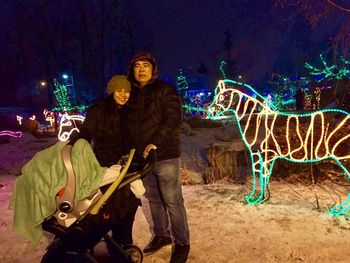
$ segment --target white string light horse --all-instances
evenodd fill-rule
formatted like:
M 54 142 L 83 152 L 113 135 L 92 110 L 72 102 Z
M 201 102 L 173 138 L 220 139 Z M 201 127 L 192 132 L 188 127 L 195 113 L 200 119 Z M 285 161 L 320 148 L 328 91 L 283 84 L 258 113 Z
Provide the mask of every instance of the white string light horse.
M 247 202 L 253 204 L 263 203 L 266 199 L 266 192 L 268 188 L 269 179 L 272 172 L 275 161 L 279 159 L 284 159 L 292 162 L 301 163 L 307 163 L 323 161 L 329 159 L 333 159 L 350 179 L 350 174 L 344 163 L 350 159 L 350 134 L 345 134 L 342 130 L 350 125 L 350 117 L 349 113 L 338 109 L 328 109 L 302 114 L 294 114 L 278 111 L 274 106 L 267 103 L 265 98 L 259 94 L 250 86 L 243 83 L 225 79 L 219 81 L 216 92 L 216 96 L 209 108 L 208 118 L 217 118 L 231 112 L 236 119 L 241 136 L 250 154 L 253 180 L 253 189 L 246 198 Z M 350 193 L 344 202 L 333 207 L 329 210 L 332 215 L 337 216 L 345 213 L 350 207 Z M 250 90 L 258 98 L 262 99 L 263 102 L 238 90 L 237 88 Z M 285 125 L 285 134 L 278 134 L 277 123 Z M 261 193 L 256 193 L 258 186 Z M 259 184 L 257 184 L 257 176 L 259 179 Z M 251 136 L 247 136 L 248 130 Z M 336 122 L 335 120 L 334 116 L 337 116 Z
M 70 137 L 73 132 L 75 131 L 79 133 L 79 130 L 77 126 L 76 121 L 83 123 L 85 119 L 85 117 L 80 115 L 69 115 L 66 113 L 64 114 L 63 114 L 60 121 L 60 125 L 58 135 L 58 139 L 61 141 L 65 141 L 69 140 Z M 69 129 L 67 130 L 63 130 L 64 128 Z

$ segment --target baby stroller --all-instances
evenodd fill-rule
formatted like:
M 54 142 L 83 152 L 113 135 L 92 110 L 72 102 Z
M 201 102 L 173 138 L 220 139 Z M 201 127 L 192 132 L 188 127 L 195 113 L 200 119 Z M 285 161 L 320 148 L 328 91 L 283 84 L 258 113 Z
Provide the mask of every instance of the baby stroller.
M 155 151 L 151 151 L 145 163 L 141 165 L 131 164 L 135 150 L 131 150 L 127 161 L 120 174 L 117 178 L 108 188 L 103 194 L 99 189 L 90 197 L 78 202 L 74 203 L 74 189 L 75 185 L 73 168 L 70 162 L 70 154 L 69 149 L 64 148 L 62 152 L 62 158 L 67 171 L 67 181 L 64 193 L 56 197 L 56 202 L 57 210 L 55 214 L 45 220 L 42 225 L 43 230 L 54 234 L 55 238 L 48 246 L 45 254 L 42 259 L 41 263 L 70 262 L 87 262 L 91 263 L 100 262 L 98 258 L 94 256 L 93 249 L 103 238 L 110 252 L 112 249 L 114 254 L 118 254 L 118 260 L 106 262 L 124 262 L 141 263 L 143 260 L 143 254 L 141 249 L 134 245 L 120 246 L 108 233 L 110 229 L 110 225 L 106 224 L 100 225 L 95 220 L 100 216 L 102 207 L 113 193 L 128 185 L 132 182 L 143 177 L 152 170 L 156 160 Z M 127 173 L 128 169 L 133 171 Z

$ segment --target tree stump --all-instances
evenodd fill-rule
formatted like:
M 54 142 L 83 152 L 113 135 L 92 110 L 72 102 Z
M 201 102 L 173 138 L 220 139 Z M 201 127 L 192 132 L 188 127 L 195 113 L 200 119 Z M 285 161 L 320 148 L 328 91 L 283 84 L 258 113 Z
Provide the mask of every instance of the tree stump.
M 235 140 L 231 142 L 212 143 L 206 146 L 206 151 L 207 159 L 211 166 L 211 173 L 205 179 L 205 183 L 210 183 L 226 178 L 232 179 L 235 183 L 244 183 L 246 179 L 246 175 L 248 164 L 246 157 L 246 148 L 244 144 L 241 140 Z

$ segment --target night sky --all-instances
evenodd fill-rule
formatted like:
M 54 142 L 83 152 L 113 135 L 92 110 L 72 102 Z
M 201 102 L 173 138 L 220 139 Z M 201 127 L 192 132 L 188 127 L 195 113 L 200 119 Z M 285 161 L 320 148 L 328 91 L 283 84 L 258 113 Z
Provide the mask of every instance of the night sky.
M 287 64 L 295 64 L 301 60 L 318 55 L 325 47 L 329 38 L 337 28 L 337 23 L 334 24 L 334 19 L 326 22 L 317 28 L 311 29 L 307 22 L 300 16 L 296 16 L 292 19 L 287 18 L 288 11 L 284 12 L 274 7 L 275 1 L 266 0 L 240 1 L 225 0 L 219 1 L 130 1 L 127 5 L 127 14 L 131 17 L 137 40 L 156 54 L 161 64 L 161 70 L 173 76 L 177 74 L 179 67 L 197 69 L 202 61 L 207 65 L 211 73 L 216 74 L 223 51 L 224 31 L 229 29 L 232 36 L 234 58 L 238 74 L 247 74 L 247 79 L 252 81 L 261 80 L 265 73 L 271 73 L 276 59 L 285 59 Z M 150 2 L 160 2 L 151 5 Z M 291 73 L 296 70 L 290 68 Z
M 39 80 L 56 78 L 63 73 L 73 74 L 82 96 L 101 96 L 106 82 L 115 73 L 126 73 L 127 65 L 133 53 L 142 50 L 152 51 L 158 60 L 161 76 L 167 75 L 175 80 L 180 68 L 190 73 L 196 73 L 202 62 L 209 69 L 208 78 L 214 82 L 219 76 L 219 65 L 225 54 L 224 40 L 227 31 L 231 34 L 232 50 L 232 58 L 234 62 L 235 73 L 242 75 L 247 83 L 258 83 L 270 76 L 273 71 L 291 75 L 300 75 L 304 73 L 303 65 L 305 61 L 315 61 L 320 53 L 328 49 L 330 37 L 334 35 L 342 21 L 342 16 L 332 17 L 312 28 L 304 18 L 294 10 L 276 8 L 274 0 L 255 0 L 187 1 L 183 0 L 171 1 L 149 1 L 145 0 L 117 1 L 75 1 L 71 0 L 57 1 L 1 1 L 1 22 L 0 29 L 3 36 L 0 40 L 0 88 L 3 94 L 9 95 L 9 89 L 13 96 L 21 98 L 16 100 L 0 99 L 2 105 L 24 102 L 28 96 L 32 96 Z M 104 39 L 101 38 L 101 22 L 103 26 Z M 105 21 L 100 20 L 103 9 Z

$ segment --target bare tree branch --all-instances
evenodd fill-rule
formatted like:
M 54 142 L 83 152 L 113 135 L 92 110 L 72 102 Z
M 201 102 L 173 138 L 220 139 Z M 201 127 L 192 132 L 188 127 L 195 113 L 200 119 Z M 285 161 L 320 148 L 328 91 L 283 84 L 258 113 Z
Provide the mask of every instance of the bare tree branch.
M 350 13 L 350 9 L 348 9 L 336 4 L 332 1 L 330 0 L 326 0 L 329 4 L 338 9 L 344 12 Z
M 280 0 L 276 0 L 275 5 L 287 10 L 291 12 L 296 8 L 307 20 L 313 28 L 322 21 L 329 19 L 336 16 L 341 15 L 345 18 L 346 15 L 350 14 L 350 9 L 345 7 L 342 5 L 335 3 L 335 0 L 326 0 L 322 1 L 318 0 L 300 0 L 296 1 Z M 350 18 L 348 19 L 343 19 L 341 23 L 340 27 L 338 31 L 333 37 L 331 41 L 331 45 L 333 52 L 333 57 L 335 61 L 337 61 L 336 57 L 340 55 L 348 58 L 350 51 Z

